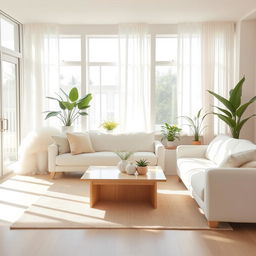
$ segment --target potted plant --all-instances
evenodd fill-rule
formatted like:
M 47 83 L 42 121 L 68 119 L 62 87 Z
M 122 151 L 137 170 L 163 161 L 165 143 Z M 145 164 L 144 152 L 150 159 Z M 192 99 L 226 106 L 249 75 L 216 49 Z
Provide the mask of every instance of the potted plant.
M 134 152 L 115 152 L 116 154 L 121 160 L 117 165 L 117 166 L 120 171 L 120 172 L 125 173 L 126 171 L 126 167 L 128 163 L 128 160 L 133 153 Z
M 205 118 L 208 114 L 208 113 L 201 115 L 202 113 L 202 109 L 200 109 L 197 114 L 197 115 L 192 118 L 191 118 L 188 116 L 181 116 L 181 118 L 183 118 L 188 121 L 188 124 L 193 134 L 194 138 L 194 139 L 192 142 L 193 145 L 201 145 L 200 136 L 202 132 L 205 127 L 202 126 Z
M 56 117 L 61 121 L 63 125 L 62 130 L 64 132 L 68 131 L 72 131 L 73 129 L 72 125 L 76 119 L 80 116 L 83 116 L 88 115 L 86 111 L 90 106 L 89 104 L 92 99 L 92 95 L 90 93 L 79 99 L 79 96 L 78 89 L 75 87 L 70 90 L 69 94 L 67 94 L 64 90 L 60 89 L 64 95 L 62 96 L 57 94 L 59 98 L 51 97 L 46 97 L 49 99 L 57 101 L 60 109 L 61 110 L 49 111 L 44 112 L 47 113 L 45 119 L 47 119 L 51 117 Z
M 161 132 L 163 136 L 162 140 L 165 139 L 167 140 L 167 147 L 171 148 L 175 148 L 175 144 L 174 143 L 175 139 L 179 139 L 180 135 L 180 133 L 182 129 L 178 127 L 175 125 L 170 125 L 167 123 L 163 123 L 165 124 L 160 127 L 162 128 Z
M 106 121 L 102 123 L 101 126 L 102 127 L 106 130 L 106 131 L 111 132 L 119 125 L 117 122 L 111 121 Z
M 245 80 L 244 76 L 238 83 L 235 87 L 235 88 L 230 90 L 229 94 L 229 98 L 225 98 L 217 94 L 212 91 L 207 90 L 211 94 L 222 103 L 225 107 L 225 109 L 215 106 L 214 107 L 218 109 L 221 113 L 212 112 L 212 114 L 216 115 L 229 126 L 232 136 L 237 139 L 239 138 L 241 129 L 248 120 L 253 117 L 256 116 L 256 114 L 250 115 L 249 117 L 243 118 L 242 117 L 247 108 L 254 102 L 256 101 L 256 96 L 252 97 L 249 101 L 243 104 L 241 102 L 242 90 L 243 84 Z
M 147 173 L 148 169 L 149 162 L 148 161 L 144 159 L 139 159 L 141 160 L 136 161 L 137 167 L 137 171 L 139 175 L 145 175 Z

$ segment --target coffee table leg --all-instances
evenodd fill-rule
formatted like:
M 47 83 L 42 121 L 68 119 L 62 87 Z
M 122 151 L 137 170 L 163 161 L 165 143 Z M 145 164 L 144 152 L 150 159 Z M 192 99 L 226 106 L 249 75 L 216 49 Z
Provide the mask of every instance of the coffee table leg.
M 151 186 L 151 201 L 153 208 L 157 208 L 157 184 L 156 182 L 152 185 Z
M 96 203 L 99 199 L 100 189 L 99 185 L 96 185 L 92 182 L 90 182 L 90 207 L 92 208 Z

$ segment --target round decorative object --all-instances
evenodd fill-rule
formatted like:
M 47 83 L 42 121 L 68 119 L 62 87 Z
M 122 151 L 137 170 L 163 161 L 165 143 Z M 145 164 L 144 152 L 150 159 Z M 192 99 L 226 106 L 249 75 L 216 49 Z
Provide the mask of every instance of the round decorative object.
M 117 165 L 117 166 L 120 171 L 120 172 L 125 173 L 126 173 L 126 167 L 128 163 L 128 161 L 126 160 L 121 160 Z
M 135 174 L 137 170 L 137 166 L 136 165 L 132 163 L 128 163 L 126 167 L 126 173 L 130 175 L 134 175 Z
M 148 169 L 148 167 L 147 166 L 143 167 L 141 166 L 137 166 L 137 171 L 139 175 L 145 175 L 147 173 Z

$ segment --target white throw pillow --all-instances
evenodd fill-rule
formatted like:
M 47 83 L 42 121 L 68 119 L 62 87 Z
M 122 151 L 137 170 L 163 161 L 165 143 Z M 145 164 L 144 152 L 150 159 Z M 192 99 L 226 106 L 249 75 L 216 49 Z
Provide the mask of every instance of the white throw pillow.
M 69 143 L 67 137 L 61 136 L 52 136 L 52 138 L 57 146 L 58 146 L 58 150 L 59 154 L 61 154 L 70 153 L 70 148 Z
M 226 160 L 222 163 L 221 167 L 240 167 L 240 166 L 252 161 L 255 160 L 256 156 L 256 150 L 247 150 L 249 151 L 238 152 L 240 153 L 233 154 L 226 158 Z
M 244 164 L 239 167 L 241 168 L 256 168 L 256 161 L 251 161 L 249 162 Z
M 95 152 L 92 146 L 89 134 L 87 133 L 66 133 L 69 143 L 71 151 L 71 154 L 74 155 L 84 153 L 93 153 Z

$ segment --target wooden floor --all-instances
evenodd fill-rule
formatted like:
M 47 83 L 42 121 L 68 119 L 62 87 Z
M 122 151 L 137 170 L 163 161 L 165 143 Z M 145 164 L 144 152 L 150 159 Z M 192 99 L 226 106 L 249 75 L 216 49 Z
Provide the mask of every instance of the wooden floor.
M 182 231 L 144 230 L 10 230 L 8 223 L 0 222 L 0 256 L 46 256 L 50 255 L 55 256 L 72 256 L 87 255 L 92 256 L 97 255 L 126 256 L 144 256 L 155 255 L 159 256 L 163 255 L 180 256 L 186 255 L 205 256 L 211 255 L 216 256 L 241 256 L 252 256 L 256 255 L 256 224 L 232 224 L 234 231 Z M 3 208 L 0 203 L 0 216 Z M 13 193 L 9 188 L 10 192 Z

